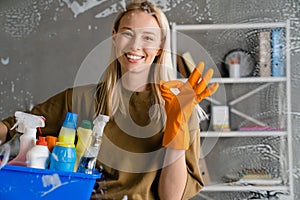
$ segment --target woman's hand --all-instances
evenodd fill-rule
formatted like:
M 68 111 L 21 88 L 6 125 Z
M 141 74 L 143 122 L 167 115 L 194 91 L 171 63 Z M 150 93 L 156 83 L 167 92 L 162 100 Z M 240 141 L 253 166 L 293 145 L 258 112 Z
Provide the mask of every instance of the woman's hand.
M 188 128 L 188 120 L 192 113 L 196 104 L 200 102 L 205 98 L 215 93 L 218 88 L 218 83 L 214 83 L 209 86 L 207 86 L 213 75 L 213 69 L 208 69 L 202 79 L 201 79 L 204 68 L 204 62 L 199 62 L 197 66 L 193 71 L 185 84 L 182 81 L 176 80 L 166 82 L 162 81 L 160 83 L 160 90 L 163 97 L 165 101 L 165 108 L 167 116 L 165 132 L 164 131 L 163 144 L 161 145 L 176 149 L 188 149 L 190 138 Z M 171 90 L 171 88 L 176 88 L 180 91 L 176 96 Z

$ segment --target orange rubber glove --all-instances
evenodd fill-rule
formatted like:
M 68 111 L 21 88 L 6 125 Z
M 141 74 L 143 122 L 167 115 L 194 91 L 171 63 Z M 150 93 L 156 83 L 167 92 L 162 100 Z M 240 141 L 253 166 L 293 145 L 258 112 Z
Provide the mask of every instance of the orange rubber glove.
M 161 81 L 160 84 L 160 90 L 163 97 L 165 101 L 165 109 L 167 117 L 166 121 L 166 125 L 164 133 L 162 145 L 168 147 L 175 149 L 186 150 L 188 149 L 190 141 L 190 137 L 188 125 L 188 121 L 194 109 L 195 105 L 199 103 L 203 99 L 215 93 L 218 88 L 219 84 L 215 82 L 208 87 L 207 86 L 213 74 L 213 69 L 208 69 L 208 70 L 201 80 L 202 73 L 204 69 L 204 62 L 199 62 L 193 71 L 188 79 L 186 83 L 178 80 L 168 81 L 169 82 Z M 170 89 L 173 88 L 179 88 L 179 92 L 176 96 Z

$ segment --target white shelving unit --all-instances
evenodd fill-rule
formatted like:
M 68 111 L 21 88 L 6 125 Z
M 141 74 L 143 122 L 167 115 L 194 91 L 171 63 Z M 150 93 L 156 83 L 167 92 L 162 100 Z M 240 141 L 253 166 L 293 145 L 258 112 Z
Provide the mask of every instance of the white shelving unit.
M 202 139 L 208 137 L 212 138 L 216 137 L 223 138 L 231 137 L 235 138 L 242 137 L 280 137 L 285 138 L 286 144 L 286 149 L 288 157 L 286 159 L 281 153 L 280 155 L 286 164 L 286 170 L 288 171 L 287 183 L 271 185 L 270 184 L 252 185 L 221 184 L 204 186 L 203 191 L 212 192 L 232 192 L 255 191 L 283 191 L 289 193 L 289 199 L 294 200 L 293 178 L 292 173 L 292 138 L 291 117 L 289 113 L 291 112 L 291 96 L 290 73 L 290 25 L 288 20 L 284 22 L 268 23 L 256 23 L 234 24 L 212 24 L 204 25 L 200 24 L 184 25 L 178 25 L 175 23 L 172 24 L 172 33 L 171 37 L 172 45 L 172 51 L 177 52 L 177 32 L 188 34 L 189 32 L 219 30 L 243 30 L 241 29 L 255 30 L 279 28 L 285 29 L 286 42 L 285 55 L 286 77 L 253 77 L 231 78 L 213 78 L 210 82 L 218 82 L 225 85 L 228 84 L 243 84 L 260 83 L 262 84 L 261 88 L 255 89 L 242 97 L 241 98 L 245 99 L 270 84 L 276 83 L 284 85 L 284 89 L 286 92 L 286 100 L 284 109 L 287 113 L 285 118 L 286 120 L 284 130 L 268 131 L 231 131 L 227 132 L 207 131 L 202 131 L 201 135 Z M 208 99 L 217 105 L 219 102 L 211 98 Z M 173 63 L 176 63 L 176 53 L 173 56 Z M 242 117 L 243 113 L 235 112 Z M 234 103 L 234 100 L 228 103 Z M 184 81 L 187 79 L 181 79 Z
M 259 137 L 276 136 L 287 136 L 289 132 L 285 131 L 231 131 L 227 132 L 209 131 L 205 131 L 201 133 L 201 137 Z
M 219 185 L 208 186 L 204 187 L 203 191 L 218 192 L 233 192 L 250 191 L 289 191 L 289 187 L 287 186 L 237 186 L 222 184 L 224 185 L 219 184 Z

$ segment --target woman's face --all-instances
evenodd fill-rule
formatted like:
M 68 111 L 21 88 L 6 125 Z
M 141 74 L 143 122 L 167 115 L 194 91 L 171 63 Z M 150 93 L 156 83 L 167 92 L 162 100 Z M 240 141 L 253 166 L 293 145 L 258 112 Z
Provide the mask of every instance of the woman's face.
M 139 10 L 135 10 L 129 12 L 124 15 L 120 21 L 119 27 L 117 31 L 113 29 L 113 41 L 115 46 L 117 58 L 121 65 L 122 73 L 123 75 L 127 72 L 143 72 L 148 75 L 150 67 L 154 60 L 156 56 L 160 54 L 161 42 L 161 30 L 155 18 L 149 14 L 145 12 Z

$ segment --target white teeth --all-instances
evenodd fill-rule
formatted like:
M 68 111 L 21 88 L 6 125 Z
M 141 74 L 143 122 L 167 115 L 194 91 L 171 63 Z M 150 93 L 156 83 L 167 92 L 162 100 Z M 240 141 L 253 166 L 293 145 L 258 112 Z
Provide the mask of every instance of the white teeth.
M 143 58 L 141 57 L 143 56 L 139 56 L 126 54 L 126 55 L 129 59 L 136 60 Z

